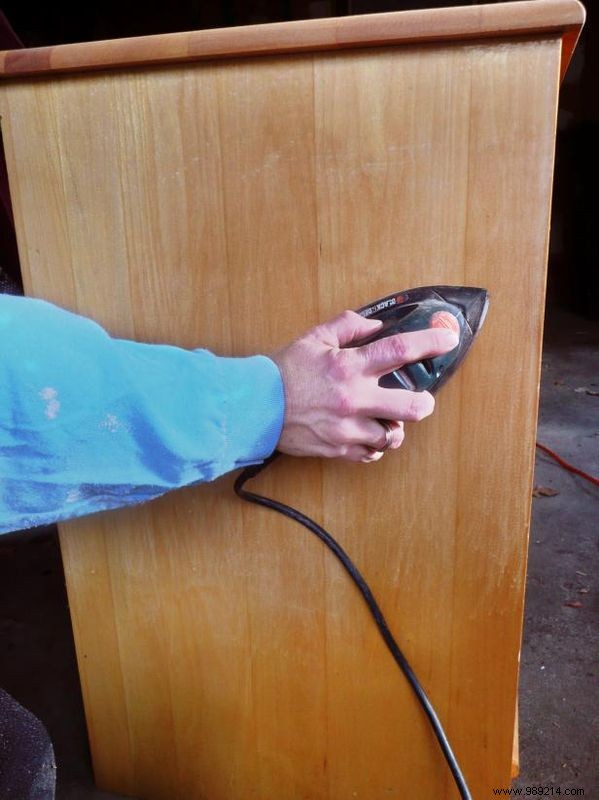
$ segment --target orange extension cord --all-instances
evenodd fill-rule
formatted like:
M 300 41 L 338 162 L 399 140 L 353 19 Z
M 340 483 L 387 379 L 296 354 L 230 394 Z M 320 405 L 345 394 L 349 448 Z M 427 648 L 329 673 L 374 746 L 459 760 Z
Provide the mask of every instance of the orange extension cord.
M 539 449 L 551 456 L 557 463 L 567 470 L 584 478 L 593 484 L 599 487 L 599 478 L 589 474 L 578 468 L 570 464 L 549 448 L 547 446 L 537 442 L 536 445 Z

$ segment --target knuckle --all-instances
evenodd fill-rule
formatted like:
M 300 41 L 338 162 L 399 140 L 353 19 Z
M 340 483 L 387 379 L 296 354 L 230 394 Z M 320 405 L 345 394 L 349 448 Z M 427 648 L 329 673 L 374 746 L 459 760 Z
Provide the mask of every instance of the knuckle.
M 403 398 L 403 407 L 401 415 L 401 419 L 408 422 L 416 422 L 421 420 L 424 415 L 421 408 L 421 394 L 407 390 Z
M 321 453 L 322 456 L 329 459 L 333 459 L 337 457 L 337 453 L 336 448 L 330 445 L 326 445 L 328 446 L 324 447 Z
M 405 437 L 405 433 L 402 429 L 398 429 L 395 433 L 392 445 L 391 444 L 392 449 L 397 449 L 401 446 L 403 442 Z
M 356 443 L 356 433 L 355 426 L 350 415 L 343 418 L 337 425 L 337 433 L 340 441 L 350 444 Z
M 431 414 L 434 409 L 434 397 L 426 391 L 421 393 L 415 393 L 411 402 L 411 418 L 416 421 L 420 421 Z
M 350 323 L 354 322 L 357 315 L 353 310 L 345 309 L 339 316 L 339 321 L 346 323 Z
M 349 443 L 350 439 L 349 432 L 349 421 L 346 416 L 342 416 L 334 421 L 330 429 L 330 437 L 336 448 L 337 447 L 344 446 Z
M 410 349 L 409 340 L 402 334 L 397 334 L 389 339 L 389 344 L 392 349 L 393 357 L 400 363 L 406 363 L 410 358 Z
M 353 416 L 356 412 L 356 402 L 352 392 L 346 388 L 338 387 L 335 398 L 334 404 L 336 413 L 343 418 L 347 418 Z
M 330 373 L 333 378 L 338 381 L 345 382 L 349 381 L 353 377 L 355 370 L 353 361 L 353 355 L 351 350 L 342 349 L 335 353 L 331 363 Z
M 353 447 L 348 449 L 346 460 L 355 463 L 359 463 L 363 461 L 364 457 L 364 452 L 363 448 L 357 447 Z

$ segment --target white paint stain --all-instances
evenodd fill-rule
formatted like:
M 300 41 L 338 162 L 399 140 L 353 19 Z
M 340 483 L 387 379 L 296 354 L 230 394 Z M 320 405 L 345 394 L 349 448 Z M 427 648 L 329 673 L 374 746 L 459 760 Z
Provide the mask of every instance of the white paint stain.
M 60 410 L 60 402 L 58 399 L 58 393 L 56 389 L 52 387 L 44 387 L 39 393 L 39 395 L 46 403 L 44 412 L 46 417 L 51 420 L 56 418 Z
M 114 433 L 120 430 L 128 431 L 128 426 L 121 421 L 116 415 L 109 413 L 102 420 L 99 424 L 99 427 L 108 431 L 109 432 Z
M 78 501 L 82 497 L 81 492 L 79 488 L 75 488 L 68 491 L 65 500 L 66 503 L 73 503 Z

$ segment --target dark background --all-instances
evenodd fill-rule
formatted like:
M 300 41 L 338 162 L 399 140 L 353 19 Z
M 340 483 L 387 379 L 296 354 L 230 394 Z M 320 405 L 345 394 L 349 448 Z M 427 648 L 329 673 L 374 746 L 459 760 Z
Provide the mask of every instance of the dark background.
M 515 786 L 552 785 L 573 789 L 585 786 L 587 798 L 599 783 L 596 749 L 597 717 L 591 699 L 596 691 L 596 630 L 591 623 L 597 607 L 596 593 L 588 594 L 596 551 L 596 492 L 543 456 L 538 462 L 535 483 L 560 490 L 556 497 L 534 499 L 520 687 L 521 777 Z M 599 321 L 599 0 L 587 0 L 588 19 L 561 90 L 559 111 L 549 268 L 548 305 L 539 437 L 567 459 L 597 474 L 597 398 L 581 388 L 596 387 L 599 328 L 576 314 Z M 0 685 L 43 720 L 53 740 L 58 766 L 57 800 L 107 800 L 110 796 L 94 790 L 61 558 L 55 529 L 49 528 L 0 536 L 0 649 L 6 656 L 1 660 Z M 65 0 L 44 5 L 28 0 L 0 3 L 9 26 L 0 26 L 0 50 L 266 22 L 416 8 L 467 5 L 469 0 L 237 0 L 191 0 L 163 4 L 150 0 L 141 5 L 130 0 L 73 6 Z M 2 176 L 3 163 L 0 156 L 0 292 L 3 269 L 18 282 L 18 257 L 11 227 L 9 201 Z M 582 601 L 582 608 L 573 607 L 571 600 Z
M 599 204 L 597 188 L 599 183 L 599 22 L 599 0 L 587 0 L 587 21 L 561 91 L 557 141 L 548 289 L 548 306 L 559 306 L 592 319 L 599 319 Z M 14 40 L 7 34 L 0 50 L 22 45 L 29 47 L 208 28 L 405 9 L 478 4 L 464 0 L 299 0 L 185 0 L 169 3 L 147 0 L 142 4 L 126 0 L 74 5 L 70 0 L 42 4 L 27 0 L 10 0 L 1 6 L 16 35 Z M 15 244 L 5 235 L 0 235 L 0 263 L 15 279 L 18 270 Z

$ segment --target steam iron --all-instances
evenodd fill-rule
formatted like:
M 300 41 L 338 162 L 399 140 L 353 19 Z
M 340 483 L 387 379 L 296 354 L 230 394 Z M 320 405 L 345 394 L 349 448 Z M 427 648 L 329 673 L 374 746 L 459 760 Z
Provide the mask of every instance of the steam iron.
M 488 292 L 481 288 L 454 286 L 427 286 L 412 289 L 387 296 L 359 309 L 358 313 L 366 318 L 383 320 L 383 325 L 376 333 L 352 346 L 360 346 L 394 334 L 431 328 L 447 328 L 459 334 L 459 344 L 448 353 L 409 364 L 383 376 L 379 381 L 379 385 L 385 388 L 397 388 L 435 393 L 456 370 L 463 360 L 484 322 L 489 303 Z

